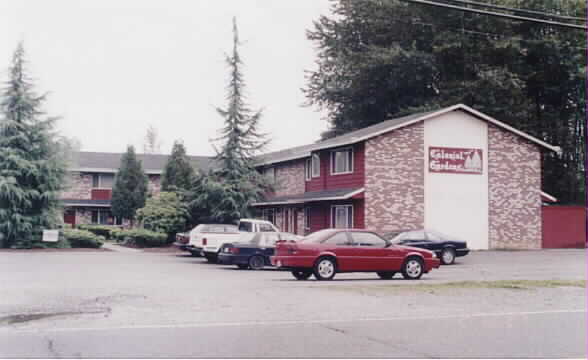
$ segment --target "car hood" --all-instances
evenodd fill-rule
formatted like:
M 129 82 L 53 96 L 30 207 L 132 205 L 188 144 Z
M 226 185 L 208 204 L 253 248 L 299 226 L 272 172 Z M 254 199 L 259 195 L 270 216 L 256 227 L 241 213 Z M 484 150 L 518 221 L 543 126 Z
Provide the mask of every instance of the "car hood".
M 413 252 L 417 252 L 422 254 L 424 255 L 428 255 L 433 256 L 434 254 L 434 252 L 424 249 L 420 248 L 402 245 L 393 245 L 395 246 L 402 249 Z

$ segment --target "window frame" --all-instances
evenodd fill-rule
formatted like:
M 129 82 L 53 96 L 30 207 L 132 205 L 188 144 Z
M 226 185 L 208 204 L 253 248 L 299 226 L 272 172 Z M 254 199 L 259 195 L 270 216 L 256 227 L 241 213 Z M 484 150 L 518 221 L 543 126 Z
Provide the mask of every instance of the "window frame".
M 336 209 L 339 208 L 343 207 L 347 209 L 347 221 L 351 220 L 350 226 L 344 227 L 350 229 L 354 228 L 354 208 L 353 204 L 343 204 L 339 205 L 331 205 L 330 222 L 330 227 L 332 228 L 336 228 Z M 349 210 L 350 208 L 351 212 L 349 214 Z
M 116 174 L 112 173 L 92 173 L 92 189 L 107 189 L 112 190 L 114 186 Z M 103 187 L 102 184 L 102 176 L 105 175 L 112 175 L 112 183 L 111 187 Z M 95 179 L 97 179 L 97 186 L 94 186 Z
M 311 155 L 311 178 L 316 178 L 320 177 L 321 169 L 321 162 L 320 155 L 316 153 L 315 153 Z M 315 159 L 317 163 L 317 172 L 315 175 L 315 168 L 314 163 L 315 165 Z
M 304 230 L 310 230 L 311 226 L 311 211 L 310 207 L 304 207 L 303 211 L 304 217 Z
M 311 158 L 307 158 L 305 161 L 305 181 L 310 181 L 312 178 L 312 156 Z
M 272 166 L 264 169 L 263 174 L 265 178 L 270 180 L 271 182 L 275 182 L 276 178 L 276 168 L 273 166 Z
M 354 171 L 354 151 L 353 147 L 346 147 L 344 148 L 340 148 L 330 151 L 330 175 L 337 175 L 352 174 Z M 335 165 L 335 160 L 336 154 L 341 152 L 349 153 L 349 155 L 345 156 L 346 161 L 348 165 L 349 170 L 340 172 L 336 172 Z

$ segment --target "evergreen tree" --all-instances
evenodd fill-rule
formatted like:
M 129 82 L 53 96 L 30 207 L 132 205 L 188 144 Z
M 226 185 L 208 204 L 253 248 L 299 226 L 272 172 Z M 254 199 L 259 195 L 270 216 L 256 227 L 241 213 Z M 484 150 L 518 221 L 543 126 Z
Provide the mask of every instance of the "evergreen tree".
M 66 164 L 62 155 L 66 151 L 53 132 L 55 118 L 47 118 L 41 108 L 45 100 L 45 95 L 40 96 L 35 93 L 33 84 L 26 71 L 25 52 L 21 42 L 15 51 L 9 71 L 9 77 L 0 99 L 0 247 L 30 247 L 34 240 L 38 240 L 43 229 L 51 228 L 59 224 L 60 207 L 58 198 L 65 174 Z
M 162 191 L 175 191 L 183 193 L 188 190 L 189 190 L 195 175 L 194 170 L 187 156 L 185 147 L 182 142 L 176 141 L 173 146 L 171 154 L 166 163 L 161 183 Z
M 121 164 L 118 171 L 112 193 L 111 208 L 114 216 L 133 221 L 137 209 L 144 207 L 147 195 L 148 187 L 148 179 L 142 168 L 141 161 L 138 160 L 133 146 L 128 146 L 127 151 L 121 158 Z
M 254 157 L 268 142 L 259 130 L 259 122 L 262 115 L 261 111 L 252 111 L 246 102 L 245 91 L 245 84 L 241 68 L 242 62 L 238 49 L 240 44 L 236 22 L 233 18 L 233 47 L 231 55 L 226 55 L 226 60 L 230 73 L 229 83 L 227 87 L 227 108 L 217 108 L 217 112 L 224 118 L 224 126 L 218 139 L 223 143 L 217 153 L 215 160 L 219 168 L 208 174 L 202 174 L 197 178 L 189 198 L 192 213 L 202 214 L 202 209 L 209 209 L 212 220 L 226 222 L 233 221 L 248 214 L 251 203 L 261 198 L 270 186 L 262 175 L 257 172 L 254 166 Z

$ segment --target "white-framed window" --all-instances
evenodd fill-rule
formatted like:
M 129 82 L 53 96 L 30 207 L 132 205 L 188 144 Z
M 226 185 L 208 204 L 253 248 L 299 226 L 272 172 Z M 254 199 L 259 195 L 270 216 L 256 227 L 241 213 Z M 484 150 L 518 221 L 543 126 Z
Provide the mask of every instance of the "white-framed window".
M 311 222 L 311 214 L 310 209 L 309 207 L 305 207 L 303 211 L 304 211 L 304 229 L 306 230 L 310 230 Z
M 307 158 L 305 162 L 305 179 L 306 181 L 310 181 L 312 177 L 312 162 L 311 158 Z
M 331 151 L 330 155 L 331 161 L 331 174 L 333 175 L 353 173 L 353 148 L 345 148 Z
M 319 154 L 312 154 L 311 161 L 311 167 L 312 169 L 311 174 L 313 178 L 316 177 L 320 177 L 320 159 Z
M 332 205 L 331 208 L 331 228 L 353 228 L 353 205 Z
M 108 225 L 121 225 L 123 221 L 119 218 L 113 217 L 113 216 L 110 210 L 93 210 L 91 213 L 91 223 L 93 224 Z
M 108 189 L 112 189 L 112 188 L 114 184 L 114 174 L 106 173 L 94 173 L 96 174 L 92 174 L 92 187 L 95 188 Z

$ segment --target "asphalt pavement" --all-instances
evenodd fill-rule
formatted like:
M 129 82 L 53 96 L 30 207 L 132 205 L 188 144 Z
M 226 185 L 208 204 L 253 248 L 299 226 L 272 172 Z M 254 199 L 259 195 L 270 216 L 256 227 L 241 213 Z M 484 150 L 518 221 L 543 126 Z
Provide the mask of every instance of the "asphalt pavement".
M 454 286 L 437 288 L 433 285 L 459 281 L 530 280 L 586 280 L 586 252 L 582 250 L 545 250 L 541 251 L 493 251 L 473 252 L 452 266 L 443 266 L 426 275 L 419 281 L 405 281 L 399 276 L 389 281 L 379 280 L 375 274 L 338 274 L 333 282 L 295 281 L 288 272 L 274 270 L 242 271 L 233 267 L 209 264 L 203 259 L 186 256 L 181 253 L 111 252 L 0 252 L 0 357 L 356 357 L 417 358 L 440 357 L 529 357 L 586 358 L 586 289 L 581 287 L 477 288 Z M 419 289 L 419 283 L 433 286 Z

